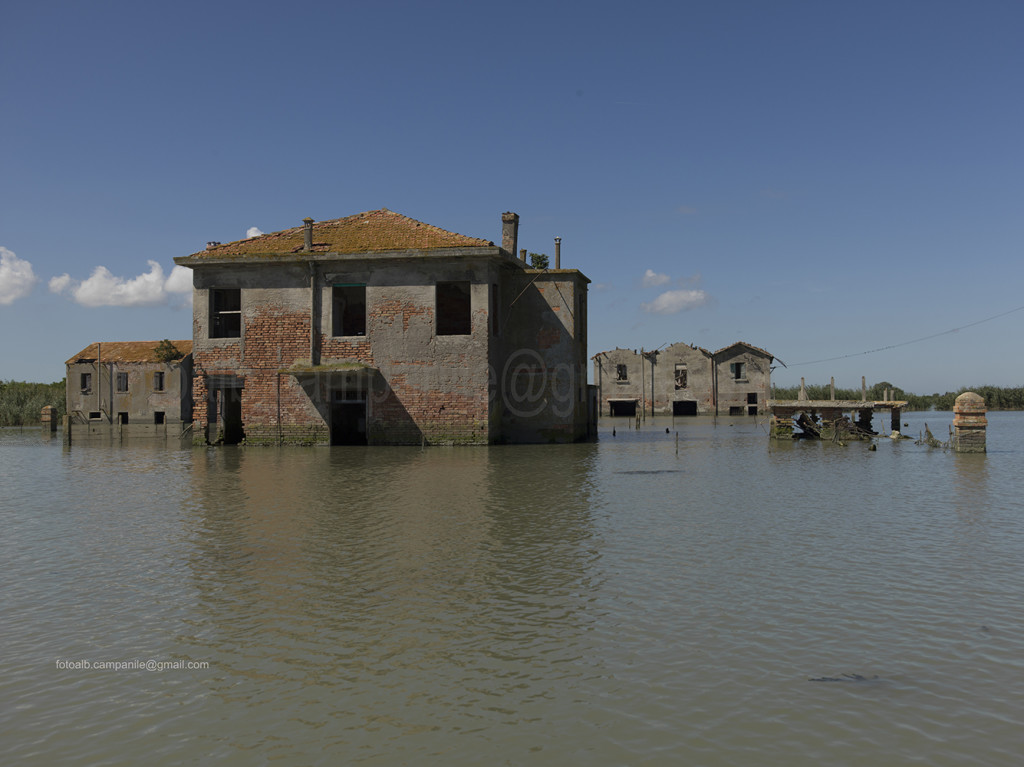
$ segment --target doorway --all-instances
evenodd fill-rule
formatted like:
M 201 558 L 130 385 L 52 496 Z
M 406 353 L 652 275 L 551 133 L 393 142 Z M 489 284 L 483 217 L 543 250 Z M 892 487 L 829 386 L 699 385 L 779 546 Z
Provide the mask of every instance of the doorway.
M 672 402 L 673 412 L 673 416 L 695 416 L 698 414 L 697 401 L 693 400 L 680 400 Z
M 227 388 L 219 390 L 223 432 L 223 444 L 232 445 L 241 443 L 244 438 L 243 422 L 242 417 L 241 388 Z
M 341 445 L 367 445 L 367 409 L 365 400 L 352 400 L 343 397 L 350 392 L 335 391 L 331 407 L 331 424 L 330 441 L 332 446 Z

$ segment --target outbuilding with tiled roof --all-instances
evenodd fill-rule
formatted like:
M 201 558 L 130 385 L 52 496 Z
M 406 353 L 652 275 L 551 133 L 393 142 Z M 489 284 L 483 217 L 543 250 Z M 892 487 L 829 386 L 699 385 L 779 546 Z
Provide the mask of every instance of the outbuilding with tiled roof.
M 66 393 L 68 421 L 65 434 L 72 442 L 87 439 L 163 438 L 172 439 L 181 438 L 192 426 L 192 340 L 95 342 L 66 360 Z

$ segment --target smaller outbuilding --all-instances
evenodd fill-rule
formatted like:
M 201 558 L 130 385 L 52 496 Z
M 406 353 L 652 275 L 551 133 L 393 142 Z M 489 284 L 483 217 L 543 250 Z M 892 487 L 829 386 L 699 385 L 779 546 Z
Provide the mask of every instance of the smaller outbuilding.
M 65 426 L 65 438 L 151 437 L 178 438 L 190 430 L 192 419 L 192 340 L 163 341 L 99 342 L 92 344 L 66 361 L 66 393 L 67 415 Z

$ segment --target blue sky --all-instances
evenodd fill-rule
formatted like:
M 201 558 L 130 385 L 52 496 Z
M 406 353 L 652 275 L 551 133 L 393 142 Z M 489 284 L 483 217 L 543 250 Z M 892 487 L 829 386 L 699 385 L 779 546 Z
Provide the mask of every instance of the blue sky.
M 765 348 L 786 364 L 772 375 L 778 385 L 835 380 L 848 387 L 885 380 L 920 394 L 982 384 L 1024 386 L 1024 355 L 1014 351 L 1024 324 L 1021 251 L 1024 244 L 1024 98 L 1024 4 L 1017 2 L 658 2 L 654 3 L 46 2 L 5 4 L 0 38 L 0 379 L 59 381 L 64 360 L 93 341 L 191 337 L 188 287 L 171 260 L 257 229 L 266 232 L 384 207 L 453 231 L 500 241 L 500 213 L 520 213 L 520 247 L 553 255 L 553 237 L 562 237 L 562 262 L 591 278 L 590 354 L 617 346 L 652 348 L 682 340 L 714 350 L 740 340 Z

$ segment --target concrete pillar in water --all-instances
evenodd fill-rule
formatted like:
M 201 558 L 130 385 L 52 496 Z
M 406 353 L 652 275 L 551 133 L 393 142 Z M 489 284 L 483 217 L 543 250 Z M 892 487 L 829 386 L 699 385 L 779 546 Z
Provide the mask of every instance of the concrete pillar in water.
M 954 404 L 954 428 L 953 447 L 957 452 L 976 453 L 986 453 L 986 431 L 987 427 L 986 408 L 983 397 L 973 392 L 965 392 L 957 397 Z
M 51 433 L 56 431 L 57 422 L 56 409 L 54 406 L 48 405 L 42 408 L 41 415 L 41 426 L 44 433 Z

